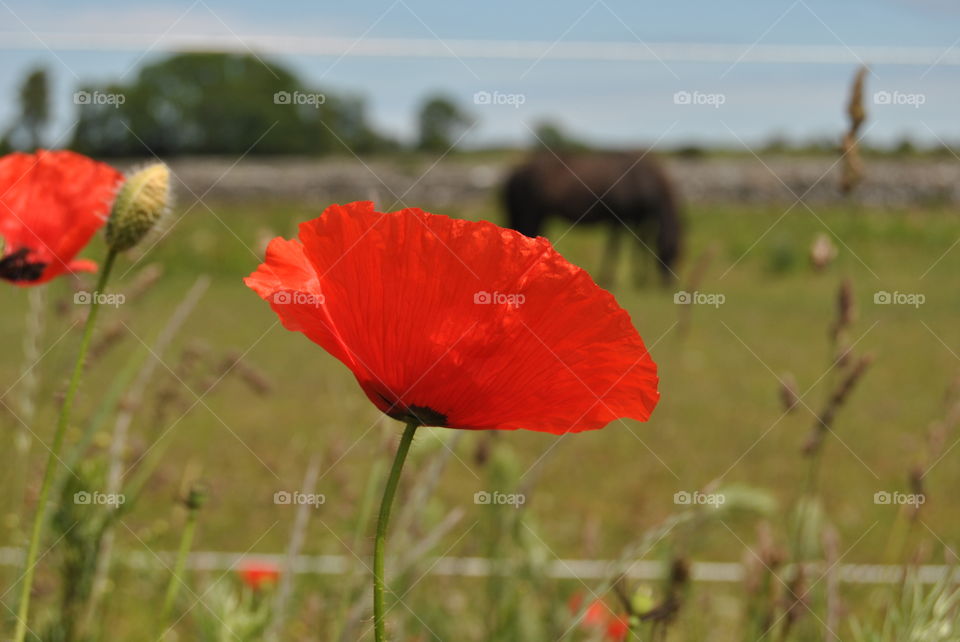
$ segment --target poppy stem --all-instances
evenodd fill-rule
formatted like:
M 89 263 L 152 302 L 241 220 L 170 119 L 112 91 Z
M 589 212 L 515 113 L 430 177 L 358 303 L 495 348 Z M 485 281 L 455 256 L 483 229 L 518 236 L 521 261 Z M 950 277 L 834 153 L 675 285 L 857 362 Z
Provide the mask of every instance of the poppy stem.
M 196 511 L 190 511 L 186 524 L 183 531 L 174 569 L 167 587 L 161 613 L 161 621 L 165 622 L 177 597 L 179 586 L 183 581 L 181 578 L 185 569 L 197 523 Z
M 386 641 L 385 626 L 384 592 L 385 588 L 384 573 L 384 558 L 386 534 L 391 508 L 397 488 L 401 472 L 406 458 L 416 429 L 420 424 L 415 420 L 407 423 L 405 430 L 403 434 L 386 484 L 380 509 L 376 533 L 374 559 L 374 581 L 373 592 L 375 635 L 376 642 L 382 642 Z
M 90 345 L 99 308 L 99 301 L 108 280 L 117 252 L 111 249 L 107 255 L 94 292 L 90 299 L 89 310 L 85 323 L 78 355 L 60 412 L 53 442 L 50 448 L 43 478 L 24 568 L 14 642 L 23 642 L 28 628 L 27 624 L 34 574 L 39 548 L 46 523 L 46 511 L 55 471 L 59 462 L 65 434 L 69 422 L 74 400 L 84 368 L 87 354 Z
M 188 509 L 188 513 L 173 571 L 168 584 L 161 612 L 161 626 L 165 628 L 159 639 L 164 639 L 169 631 L 174 627 L 175 623 L 166 628 L 166 624 L 178 594 L 180 585 L 185 583 L 182 578 L 193 541 L 198 519 L 199 506 L 190 505 Z

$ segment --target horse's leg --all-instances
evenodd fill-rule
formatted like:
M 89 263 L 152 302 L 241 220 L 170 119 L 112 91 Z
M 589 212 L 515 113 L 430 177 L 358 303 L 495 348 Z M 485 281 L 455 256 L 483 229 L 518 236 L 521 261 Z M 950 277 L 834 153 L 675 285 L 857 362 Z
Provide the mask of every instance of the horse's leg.
M 671 286 L 678 278 L 674 268 L 679 254 L 680 242 L 680 223 L 675 213 L 667 212 L 661 218 L 658 224 L 656 233 L 657 255 L 657 266 L 661 279 L 661 284 L 665 287 Z
M 646 285 L 649 279 L 649 267 L 652 261 L 656 261 L 654 250 L 651 246 L 652 239 L 650 238 L 648 226 L 641 223 L 633 225 L 631 229 L 635 238 L 635 242 L 632 249 L 633 269 L 633 276 L 635 287 L 642 287 Z
M 602 287 L 609 289 L 615 285 L 617 267 L 621 242 L 620 243 L 621 231 L 619 222 L 613 220 L 609 226 L 606 246 L 599 273 L 598 284 Z

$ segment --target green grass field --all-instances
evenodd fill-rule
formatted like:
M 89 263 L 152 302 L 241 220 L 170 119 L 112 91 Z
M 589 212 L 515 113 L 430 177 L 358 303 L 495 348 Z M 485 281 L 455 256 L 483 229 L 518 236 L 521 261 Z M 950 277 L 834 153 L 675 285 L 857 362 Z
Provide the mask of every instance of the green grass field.
M 960 216 L 949 210 L 867 211 L 839 208 L 747 208 L 724 205 L 688 211 L 688 248 L 678 287 L 633 286 L 629 259 L 624 256 L 615 295 L 630 314 L 660 367 L 662 400 L 650 423 L 615 422 L 603 430 L 563 437 L 523 432 L 497 434 L 498 447 L 510 448 L 520 484 L 538 479 L 528 509 L 548 550 L 559 557 L 613 557 L 640 532 L 675 512 L 674 493 L 701 489 L 713 480 L 768 489 L 786 510 L 804 488 L 809 464 L 799 452 L 813 425 L 813 416 L 835 383 L 828 329 L 835 316 L 838 285 L 845 276 L 853 282 L 858 314 L 850 335 L 857 354 L 872 353 L 876 360 L 840 412 L 820 465 L 819 486 L 827 515 L 839 530 L 844 562 L 890 562 L 889 540 L 899 508 L 873 503 L 876 491 L 907 491 L 910 469 L 927 464 L 927 430 L 944 412 L 943 395 L 960 370 L 960 290 L 956 286 L 960 262 Z M 183 518 L 174 504 L 185 480 L 201 479 L 209 491 L 194 549 L 268 553 L 285 549 L 293 512 L 272 502 L 275 491 L 298 489 L 310 458 L 319 452 L 323 462 L 318 490 L 327 499 L 312 521 L 304 553 L 347 553 L 357 504 L 375 461 L 388 459 L 401 427 L 379 417 L 344 367 L 300 335 L 284 331 L 269 308 L 240 282 L 258 264 L 262 238 L 294 235 L 296 222 L 320 214 L 302 205 L 218 206 L 175 210 L 166 234 L 151 251 L 120 260 L 115 287 L 122 291 L 148 263 L 163 265 L 164 277 L 138 301 L 102 311 L 101 331 L 121 321 L 115 345 L 92 367 L 84 383 L 71 439 L 78 440 L 114 377 L 133 359 L 149 358 L 147 349 L 199 274 L 210 275 L 211 284 L 160 366 L 131 428 L 131 463 L 157 443 L 167 450 L 142 499 L 122 520 L 118 548 L 174 550 Z M 0 288 L 4 358 L 0 364 L 0 392 L 11 413 L 0 406 L 6 488 L 17 487 L 15 471 L 29 470 L 28 495 L 33 502 L 46 451 L 36 440 L 25 463 L 14 446 L 25 383 L 21 344 L 28 308 L 25 289 Z M 47 441 L 53 433 L 55 395 L 61 390 L 79 339 L 79 326 L 64 334 L 78 312 L 66 279 L 48 285 L 45 326 L 40 346 L 38 411 L 30 429 Z M 463 508 L 466 516 L 437 549 L 449 555 L 484 555 L 476 537 L 461 537 L 486 507 L 474 505 L 474 492 L 494 489 L 474 454 L 488 434 L 464 434 L 438 486 L 439 503 Z M 931 559 L 960 536 L 949 495 L 960 480 L 956 434 L 950 433 L 941 458 L 927 470 L 919 534 L 929 540 Z M 734 519 L 726 527 L 705 528 L 687 551 L 696 559 L 739 561 L 755 538 L 751 521 Z M 593 273 L 601 260 L 603 231 L 554 224 L 550 231 L 561 253 Z M 672 297 L 705 251 L 713 257 L 697 290 L 726 297 L 721 306 L 694 305 L 684 332 Z M 273 384 L 269 394 L 257 395 L 233 372 L 207 391 L 230 352 L 238 352 Z M 835 262 L 819 274 L 810 269 L 806 252 L 821 231 L 830 234 L 840 251 Z M 4 495 L 3 544 L 23 543 L 19 489 Z M 777 376 L 793 373 L 805 403 L 783 417 Z M 874 304 L 876 291 L 924 294 L 920 307 Z M 492 205 L 442 213 L 499 221 L 499 211 Z M 421 435 L 414 445 L 410 475 L 425 452 L 436 450 L 432 435 Z M 105 449 L 113 422 L 106 422 L 94 437 L 94 448 Z M 104 254 L 99 240 L 86 254 L 94 259 Z M 186 347 L 197 356 L 191 361 L 181 358 Z

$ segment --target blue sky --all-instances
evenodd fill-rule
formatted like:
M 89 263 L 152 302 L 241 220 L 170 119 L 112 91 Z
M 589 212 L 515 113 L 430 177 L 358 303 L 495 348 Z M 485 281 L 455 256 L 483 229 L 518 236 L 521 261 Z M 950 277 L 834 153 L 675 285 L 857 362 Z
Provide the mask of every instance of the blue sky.
M 247 1 L 187 0 L 180 2 L 34 2 L 2 0 L 0 6 L 0 95 L 13 96 L 24 73 L 35 65 L 47 66 L 56 84 L 56 132 L 63 135 L 74 120 L 71 96 L 77 85 L 133 77 L 140 65 L 157 60 L 184 42 L 224 42 L 236 49 L 270 49 L 263 57 L 290 65 L 309 86 L 366 96 L 372 120 L 382 129 L 405 138 L 412 136 L 417 106 L 427 92 L 443 91 L 462 103 L 477 120 L 465 144 L 528 141 L 532 124 L 548 117 L 581 136 L 612 145 L 673 144 L 688 142 L 754 145 L 775 134 L 793 138 L 834 137 L 844 127 L 843 103 L 857 59 L 881 56 L 890 62 L 871 65 L 868 141 L 884 145 L 907 135 L 919 141 L 960 141 L 960 126 L 955 115 L 960 104 L 960 4 L 949 0 L 749 0 L 724 3 L 684 0 L 667 3 L 607 0 L 472 3 L 429 0 L 264 3 Z M 316 54 L 313 42 L 345 38 L 353 55 Z M 474 104 L 474 94 L 484 92 L 507 97 L 504 104 Z M 0 104 L 0 124 L 8 123 L 14 109 L 10 99 Z M 502 51 L 526 45 L 526 57 L 497 57 Z M 400 53 L 376 56 L 378 42 L 399 48 Z M 889 92 L 893 104 L 874 104 L 874 92 Z M 676 92 L 688 92 L 694 104 L 676 104 Z M 651 51 L 665 59 L 622 59 Z M 438 55 L 416 56 L 408 53 L 425 47 Z M 826 63 L 794 62 L 823 54 Z M 596 59 L 599 51 L 614 52 L 606 59 Z M 579 57 L 578 45 L 593 53 Z M 911 59 L 920 64 L 888 64 Z

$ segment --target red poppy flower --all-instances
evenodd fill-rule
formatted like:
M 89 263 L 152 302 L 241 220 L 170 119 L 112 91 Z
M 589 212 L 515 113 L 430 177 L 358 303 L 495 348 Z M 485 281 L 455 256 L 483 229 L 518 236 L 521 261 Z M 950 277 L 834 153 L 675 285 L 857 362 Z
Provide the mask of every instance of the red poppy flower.
M 611 610 L 606 605 L 602 600 L 598 599 L 589 604 L 583 616 L 582 624 L 588 628 L 602 628 L 613 614 Z
M 0 277 L 20 285 L 37 285 L 65 272 L 96 271 L 96 263 L 84 260 L 74 260 L 76 255 L 105 222 L 118 186 L 123 180 L 122 174 L 107 165 L 69 151 L 40 151 L 34 154 L 14 153 L 0 158 L 0 234 L 6 242 L 0 262 Z
M 280 573 L 278 568 L 269 562 L 252 561 L 244 564 L 239 570 L 239 574 L 243 582 L 253 589 L 256 590 L 273 585 L 278 581 Z
M 533 239 L 487 222 L 470 222 L 410 209 L 385 214 L 376 212 L 369 201 L 329 207 L 319 218 L 300 224 L 298 240 L 274 239 L 267 248 L 266 261 L 244 281 L 269 303 L 287 329 L 302 332 L 350 368 L 371 401 L 388 416 L 427 425 L 474 429 L 528 429 L 559 434 L 600 428 L 619 417 L 647 420 L 658 399 L 656 367 L 629 318 L 610 293 L 598 288 L 586 272 L 562 258 L 544 238 Z
M 580 623 L 582 629 L 596 631 L 603 630 L 605 639 L 618 641 L 626 639 L 629 632 L 629 620 L 624 616 L 617 616 L 602 599 L 595 599 L 587 607 L 582 616 Z M 570 597 L 568 606 L 571 613 L 576 614 L 580 611 L 583 598 L 582 594 L 577 593 Z
M 628 618 L 621 616 L 612 616 L 607 625 L 605 636 L 609 640 L 619 641 L 627 639 L 630 629 Z

